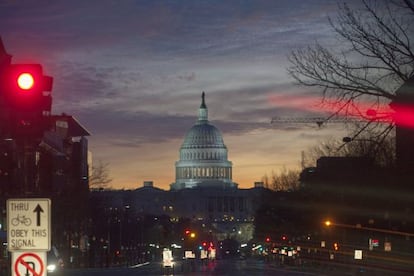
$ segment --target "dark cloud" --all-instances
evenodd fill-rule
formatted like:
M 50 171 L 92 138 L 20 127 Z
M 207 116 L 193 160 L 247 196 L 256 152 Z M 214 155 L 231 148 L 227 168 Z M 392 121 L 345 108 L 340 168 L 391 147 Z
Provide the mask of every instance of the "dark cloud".
M 273 116 L 299 117 L 312 115 L 305 104 L 290 105 L 291 98 L 283 96 L 296 95 L 295 101 L 306 97 L 309 92 L 294 88 L 284 68 L 288 65 L 286 56 L 293 48 L 306 45 L 316 40 L 331 41 L 329 27 L 326 20 L 327 16 L 335 12 L 336 2 L 329 0 L 280 0 L 276 1 L 260 0 L 207 1 L 99 0 L 56 0 L 18 1 L 0 1 L 0 32 L 7 50 L 13 57 L 14 63 L 26 62 L 43 63 L 45 74 L 54 76 L 53 103 L 53 112 L 57 114 L 63 112 L 73 115 L 93 134 L 90 145 L 97 157 L 104 155 L 129 161 L 128 157 L 116 156 L 118 150 L 140 147 L 146 144 L 160 144 L 183 139 L 186 131 L 196 122 L 201 93 L 205 90 L 210 121 L 222 131 L 224 136 L 241 136 L 253 132 L 269 131 L 276 127 L 269 122 Z M 291 133 L 302 126 L 283 124 L 278 130 Z M 157 162 L 155 149 L 149 158 Z M 273 95 L 283 95 L 272 102 Z M 102 149 L 95 145 L 106 145 Z M 264 164 L 268 161 L 257 161 Z
M 78 114 L 79 119 L 84 123 L 94 136 L 115 141 L 120 144 L 138 146 L 144 143 L 159 143 L 171 139 L 182 137 L 184 132 L 194 123 L 194 118 L 181 116 L 170 116 L 163 114 L 154 114 L 143 112 L 132 113 L 128 112 L 94 109 L 96 110 L 85 110 Z
M 172 115 L 141 112 L 134 113 L 122 112 L 118 112 L 107 110 L 87 110 L 78 114 L 78 118 L 95 137 L 98 137 L 112 141 L 113 145 L 131 146 L 136 147 L 148 143 L 159 143 L 171 140 L 184 138 L 185 134 L 195 123 L 197 119 L 196 111 L 193 116 Z M 226 135 L 234 134 L 241 135 L 252 130 L 271 127 L 269 123 L 232 121 L 224 121 L 214 120 L 210 122 L 220 129 L 225 131 Z
M 109 48 L 113 52 L 118 50 L 120 55 L 131 54 L 130 49 L 137 49 L 144 53 L 159 53 L 163 56 L 173 53 L 180 55 L 206 54 L 213 53 L 217 55 L 233 54 L 260 48 L 270 50 L 274 43 L 291 41 L 293 35 L 300 31 L 304 39 L 309 39 L 308 35 L 315 25 L 326 19 L 326 14 L 336 6 L 330 0 L 308 1 L 297 0 L 271 1 L 184 1 L 142 1 L 127 0 L 123 1 L 102 0 L 82 1 L 66 1 L 62 0 L 52 1 L 2 1 L 0 12 L 1 21 L 0 32 L 14 45 L 23 51 L 25 46 L 23 42 L 30 40 L 30 46 L 40 53 L 44 49 L 44 55 L 58 55 L 63 51 L 79 51 L 83 52 L 104 51 Z M 320 10 L 322 2 L 325 10 Z

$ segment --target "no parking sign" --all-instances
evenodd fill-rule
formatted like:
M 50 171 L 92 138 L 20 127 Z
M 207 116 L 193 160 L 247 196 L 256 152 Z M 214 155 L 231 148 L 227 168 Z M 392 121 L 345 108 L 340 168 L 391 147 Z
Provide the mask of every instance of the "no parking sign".
M 12 276 L 47 276 L 46 267 L 47 259 L 46 252 L 12 252 Z

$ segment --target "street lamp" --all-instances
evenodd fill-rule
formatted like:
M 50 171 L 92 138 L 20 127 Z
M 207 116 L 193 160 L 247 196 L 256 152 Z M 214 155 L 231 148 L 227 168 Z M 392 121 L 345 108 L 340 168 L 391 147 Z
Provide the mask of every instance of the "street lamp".
M 349 143 L 354 141 L 358 142 L 358 151 L 365 156 L 372 158 L 380 158 L 379 162 L 383 162 L 387 163 L 393 159 L 391 154 L 388 149 L 388 144 L 384 141 L 384 137 L 379 141 L 374 139 L 360 138 L 356 138 L 357 134 L 352 137 L 342 137 L 343 144 L 338 148 L 340 149 Z M 388 127 L 388 131 L 393 128 Z M 380 153 L 380 155 L 376 155 Z
M 375 144 L 379 150 L 383 145 L 382 143 L 376 140 L 372 139 L 357 138 L 353 137 L 343 137 L 342 140 L 345 143 L 349 143 L 353 141 L 360 142 L 366 142 L 371 144 Z

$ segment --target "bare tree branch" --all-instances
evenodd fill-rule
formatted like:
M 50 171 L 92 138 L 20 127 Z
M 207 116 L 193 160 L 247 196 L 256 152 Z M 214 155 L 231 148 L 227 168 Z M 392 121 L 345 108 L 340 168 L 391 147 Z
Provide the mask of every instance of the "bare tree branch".
M 399 87 L 414 74 L 414 50 L 410 41 L 414 33 L 414 0 L 397 0 L 390 2 L 383 0 L 362 0 L 363 9 L 360 11 L 352 10 L 346 3 L 339 5 L 339 13 L 336 19 L 329 18 L 329 23 L 341 41 L 343 48 L 335 51 L 330 50 L 318 43 L 303 49 L 294 50 L 288 58 L 291 64 L 287 70 L 297 83 L 302 85 L 322 88 L 324 98 L 346 104 L 338 108 L 346 110 L 348 106 L 357 106 L 358 100 L 370 98 L 373 102 L 384 101 L 391 101 L 395 99 L 395 90 Z
M 331 138 L 321 142 L 317 145 L 309 148 L 304 154 L 304 165 L 307 167 L 312 167 L 316 166 L 316 163 L 319 158 L 325 156 L 350 157 L 364 157 L 372 161 L 376 165 L 380 167 L 389 168 L 393 167 L 395 164 L 395 135 L 388 135 L 393 129 L 391 125 L 380 130 L 371 128 L 367 130 L 367 132 L 362 135 L 354 135 L 350 137 L 343 137 L 347 140 L 339 141 Z M 368 128 L 369 124 L 364 126 Z
M 92 189 L 102 189 L 107 188 L 108 184 L 113 181 L 112 180 L 109 175 L 109 165 L 108 163 L 104 163 L 100 160 L 97 165 L 92 167 L 92 172 L 89 178 L 89 187 Z
M 288 58 L 291 64 L 287 71 L 298 84 L 311 87 L 320 87 L 323 97 L 322 104 L 329 104 L 334 110 L 330 117 L 338 115 L 352 117 L 356 116 L 366 118 L 366 106 L 367 101 L 373 108 L 396 100 L 396 91 L 400 86 L 414 75 L 414 51 L 411 40 L 414 36 L 414 0 L 362 0 L 362 9 L 354 10 L 346 3 L 340 4 L 337 18 L 329 18 L 329 23 L 334 31 L 338 36 L 338 45 L 337 49 L 330 50 L 319 43 L 300 49 L 293 50 Z M 377 135 L 388 135 L 393 126 L 385 129 L 372 120 L 364 125 L 357 126 L 352 136 L 355 140 L 359 136 L 378 128 Z M 373 137 L 380 140 L 385 137 Z
M 265 183 L 266 187 L 276 191 L 291 191 L 299 189 L 299 185 L 300 185 L 299 181 L 300 171 L 298 170 L 287 170 L 286 168 L 282 168 L 284 169 L 278 174 L 272 172 L 271 178 L 269 184 L 269 179 L 267 175 L 266 175 L 262 178 L 266 179 Z

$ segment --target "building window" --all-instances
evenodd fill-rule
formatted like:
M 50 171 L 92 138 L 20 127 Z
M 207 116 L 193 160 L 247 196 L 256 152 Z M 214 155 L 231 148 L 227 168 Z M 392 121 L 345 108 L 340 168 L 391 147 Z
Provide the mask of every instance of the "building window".
M 239 207 L 239 211 L 242 212 L 244 211 L 244 199 L 241 197 L 238 198 L 239 204 L 238 203 Z
M 208 210 L 209 212 L 213 212 L 214 210 L 214 197 L 209 197 L 208 200 Z
M 233 212 L 234 212 L 235 208 L 235 198 L 234 197 L 230 197 L 230 211 Z
M 228 212 L 228 206 L 229 208 L 228 203 L 228 197 L 224 197 L 224 205 L 223 203 L 224 207 L 224 212 Z
M 222 208 L 223 210 L 222 206 L 223 208 L 222 202 L 223 204 L 222 199 L 224 198 L 220 197 L 217 197 L 217 210 L 218 212 L 222 212 L 223 211 Z

